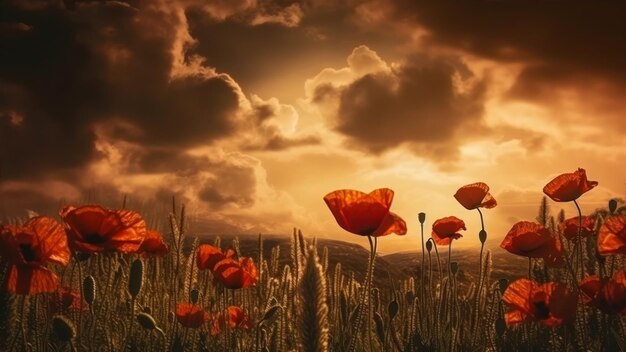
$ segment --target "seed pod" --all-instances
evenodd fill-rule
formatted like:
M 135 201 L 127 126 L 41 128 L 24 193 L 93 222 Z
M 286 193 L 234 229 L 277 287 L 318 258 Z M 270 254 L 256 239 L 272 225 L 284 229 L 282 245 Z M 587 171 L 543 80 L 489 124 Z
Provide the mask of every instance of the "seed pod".
M 149 330 L 153 330 L 157 328 L 157 324 L 153 317 L 149 314 L 143 312 L 136 315 L 137 320 L 140 325 L 144 328 Z
M 151 315 L 143 312 L 136 315 L 136 318 L 139 324 L 145 329 L 150 330 L 154 330 L 158 332 L 164 337 L 165 337 L 165 335 L 162 329 L 158 327 L 157 323 Z
M 375 312 L 373 318 L 374 316 L 374 320 L 376 329 L 377 336 L 384 345 L 385 339 L 385 333 L 384 324 L 383 320 L 381 316 L 378 312 Z
M 450 269 L 452 274 L 455 275 L 458 271 L 458 263 L 456 262 L 451 262 L 450 265 Z
M 495 322 L 495 326 L 497 335 L 503 335 L 506 329 L 506 324 L 503 318 L 499 317 Z
M 54 334 L 60 341 L 64 342 L 68 342 L 72 340 L 76 335 L 76 329 L 74 324 L 67 318 L 64 316 L 58 315 L 53 318 L 52 323 L 52 330 Z
M 504 278 L 500 279 L 499 279 L 498 283 L 499 285 L 499 289 L 502 295 L 505 291 L 508 286 L 508 280 Z
M 487 236 L 487 232 L 485 230 L 481 230 L 479 233 L 479 239 L 482 244 L 484 244 L 486 242 Z
M 420 224 L 424 224 L 426 216 L 426 214 L 422 212 L 421 211 L 418 215 L 418 219 L 420 223 Z
M 90 306 L 94 303 L 96 296 L 96 283 L 94 277 L 90 275 L 89 275 L 84 278 L 82 285 L 83 287 L 83 295 L 85 300 Z
M 195 288 L 190 291 L 190 300 L 192 304 L 197 304 L 199 299 L 199 290 Z
M 274 305 L 266 310 L 262 318 L 259 322 L 259 324 L 267 320 L 268 320 L 272 319 L 279 309 L 282 309 L 282 307 L 278 305 Z
M 131 264 L 129 279 L 128 290 L 132 298 L 136 298 L 140 291 L 142 286 L 143 278 L 143 263 L 141 259 L 137 259 Z
M 617 208 L 617 206 L 618 204 L 616 199 L 612 199 L 610 200 L 609 201 L 608 206 L 610 214 L 614 214 Z
M 430 239 L 428 240 L 427 240 L 426 244 L 426 248 L 429 254 L 432 251 L 433 247 L 433 245 Z
M 399 307 L 398 303 L 395 299 L 391 301 L 388 306 L 388 313 L 391 320 L 393 320 L 397 314 L 398 312 Z

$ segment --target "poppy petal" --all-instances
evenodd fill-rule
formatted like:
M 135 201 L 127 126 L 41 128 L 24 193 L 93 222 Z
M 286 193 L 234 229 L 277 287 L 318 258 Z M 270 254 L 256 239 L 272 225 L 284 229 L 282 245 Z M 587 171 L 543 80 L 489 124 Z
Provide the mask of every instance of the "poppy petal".
M 404 220 L 394 213 L 389 212 L 379 227 L 372 235 L 372 236 L 376 237 L 385 236 L 390 234 L 405 235 L 407 231 L 407 226 Z
M 47 261 L 61 265 L 68 265 L 70 258 L 70 253 L 67 241 L 67 235 L 61 224 L 60 224 L 54 219 L 46 217 L 32 217 L 25 225 L 26 228 L 30 228 L 36 235 L 39 241 L 39 249 L 42 263 Z
M 226 257 L 219 248 L 208 244 L 203 244 L 198 247 L 198 251 L 196 263 L 198 268 L 203 270 L 208 269 L 212 271 L 217 263 Z
M 543 192 L 553 200 L 559 202 L 566 202 L 576 200 L 583 194 L 597 186 L 599 182 L 593 181 L 589 181 L 588 182 L 585 169 L 579 168 L 578 170 L 572 173 L 567 173 L 559 175 L 552 180 L 544 187 Z
M 6 285 L 7 291 L 19 294 L 31 295 L 48 292 L 54 292 L 58 286 L 58 276 L 48 269 L 43 267 L 19 266 L 13 265 L 9 270 L 6 281 Z
M 604 256 L 614 254 L 626 254 L 626 215 L 620 215 L 618 216 L 614 216 L 608 217 L 600 228 L 598 236 L 597 247 L 600 254 Z
M 478 182 L 472 184 L 466 185 L 457 190 L 454 196 L 460 204 L 468 210 L 472 210 L 479 207 L 488 208 L 496 207 L 497 203 L 490 193 L 488 185 L 482 182 Z
M 391 189 L 384 188 L 375 190 L 368 194 L 358 191 L 345 189 L 332 192 L 326 195 L 324 199 L 331 212 L 340 226 L 347 231 L 359 235 L 365 236 L 374 234 L 388 215 L 394 192 Z

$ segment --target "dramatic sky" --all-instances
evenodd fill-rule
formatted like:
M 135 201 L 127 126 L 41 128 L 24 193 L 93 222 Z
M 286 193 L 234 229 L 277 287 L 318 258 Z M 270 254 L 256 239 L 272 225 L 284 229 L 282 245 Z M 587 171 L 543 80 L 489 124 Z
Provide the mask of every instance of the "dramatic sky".
M 452 196 L 462 184 L 485 181 L 500 205 L 484 212 L 490 239 L 500 239 L 517 220 L 534 220 L 545 183 L 557 175 L 583 167 L 600 186 L 581 197 L 581 205 L 587 212 L 604 205 L 610 197 L 623 197 L 625 193 L 626 123 L 626 5 L 611 2 L 553 1 L 300 0 L 61 1 L 7 0 L 0 2 L 0 211 L 3 217 L 26 215 L 27 210 L 53 214 L 61 204 L 95 201 L 118 207 L 125 193 L 130 203 L 150 214 L 167 207 L 172 197 L 188 205 L 193 231 L 200 233 L 288 233 L 296 226 L 306 234 L 368 243 L 338 227 L 321 198 L 334 189 L 349 188 L 367 191 L 386 186 L 396 191 L 392 210 L 407 220 L 409 231 L 406 237 L 389 236 L 379 242 L 385 252 L 415 248 L 419 242 L 418 211 L 427 213 L 427 232 L 435 219 L 453 214 L 467 221 L 468 231 L 458 246 L 477 246 L 478 213 L 465 210 Z M 551 203 L 555 211 L 564 207 L 567 216 L 575 216 L 573 205 Z

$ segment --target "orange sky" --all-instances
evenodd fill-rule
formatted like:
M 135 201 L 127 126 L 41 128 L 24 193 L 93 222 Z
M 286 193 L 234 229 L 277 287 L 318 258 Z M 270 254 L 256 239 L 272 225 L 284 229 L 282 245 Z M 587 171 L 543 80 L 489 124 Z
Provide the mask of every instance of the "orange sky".
M 427 213 L 427 234 L 434 219 L 452 214 L 465 220 L 469 231 L 454 246 L 478 246 L 479 214 L 465 210 L 452 196 L 460 186 L 478 181 L 487 182 L 499 205 L 485 212 L 487 230 L 495 245 L 517 220 L 534 220 L 545 184 L 556 175 L 583 167 L 600 186 L 580 198 L 583 211 L 592 211 L 614 197 L 624 197 L 625 120 L 626 64 L 626 25 L 619 15 L 625 5 L 569 4 L 531 4 L 515 1 L 447 6 L 445 2 L 396 0 L 360 1 L 198 1 L 71 2 L 7 1 L 0 9 L 0 93 L 0 210 L 6 216 L 25 216 L 27 209 L 52 214 L 62 203 L 95 200 L 115 207 L 125 193 L 144 211 L 155 213 L 174 196 L 189 206 L 195 233 L 288 233 L 296 226 L 306 234 L 368 243 L 340 229 L 321 198 L 334 189 L 351 188 L 368 192 L 384 186 L 396 191 L 392 210 L 408 221 L 409 234 L 381 239 L 380 251 L 413 250 L 419 246 L 417 212 Z M 573 205 L 551 203 L 555 212 L 564 207 L 567 216 L 575 216 Z

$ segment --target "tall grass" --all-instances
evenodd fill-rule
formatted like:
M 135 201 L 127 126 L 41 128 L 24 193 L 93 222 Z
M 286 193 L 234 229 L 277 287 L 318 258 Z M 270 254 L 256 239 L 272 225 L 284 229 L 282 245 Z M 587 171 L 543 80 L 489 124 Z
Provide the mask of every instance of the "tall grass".
M 329 268 L 329 248 L 320 248 L 295 229 L 291 239 L 290 262 L 280 262 L 280 246 L 264 250 L 263 236 L 259 235 L 256 261 L 259 277 L 258 286 L 248 289 L 230 290 L 213 282 L 211 274 L 196 269 L 194 256 L 200 240 L 185 236 L 185 211 L 175 207 L 168 220 L 170 253 L 163 258 L 111 253 L 96 254 L 79 263 L 74 259 L 66 269 L 56 269 L 63 286 L 84 294 L 83 308 L 56 307 L 51 294 L 22 297 L 0 291 L 0 351 L 346 351 L 350 349 L 357 351 L 514 351 L 527 348 L 533 351 L 607 351 L 624 350 L 626 343 L 623 318 L 579 306 L 577 323 L 550 329 L 537 323 L 507 327 L 503 318 L 506 308 L 501 299 L 508 282 L 492 275 L 491 250 L 477 253 L 480 276 L 472 282 L 465 282 L 458 274 L 464 268 L 453 262 L 447 262 L 447 275 L 443 274 L 439 250 L 430 239 L 426 239 L 426 251 L 418 276 L 400 282 L 390 276 L 387 285 L 377 285 L 368 275 L 367 263 L 363 263 L 363 272 L 358 275 L 345 271 L 341 263 Z M 531 261 L 531 276 L 538 281 L 558 280 L 575 288 L 582 272 L 589 274 L 600 273 L 607 277 L 625 268 L 624 256 L 602 258 L 595 255 L 594 238 L 564 246 L 568 265 L 579 274 L 573 277 L 567 268 L 547 268 L 540 259 Z M 197 329 L 183 327 L 177 320 L 174 313 L 178 302 L 194 303 L 208 311 L 213 318 Z M 243 326 L 230 327 L 216 317 L 229 306 L 241 306 L 252 323 L 250 329 Z M 544 202 L 539 216 L 556 234 L 563 216 L 553 217 Z M 610 213 L 604 208 L 591 214 L 598 219 L 596 230 Z M 241 256 L 238 240 L 229 245 L 216 237 L 212 243 L 224 247 L 232 245 Z M 626 215 L 626 207 L 621 203 L 613 212 Z M 3 281 L 7 270 L 3 263 L 0 272 Z M 370 269 L 376 259 L 372 251 Z

